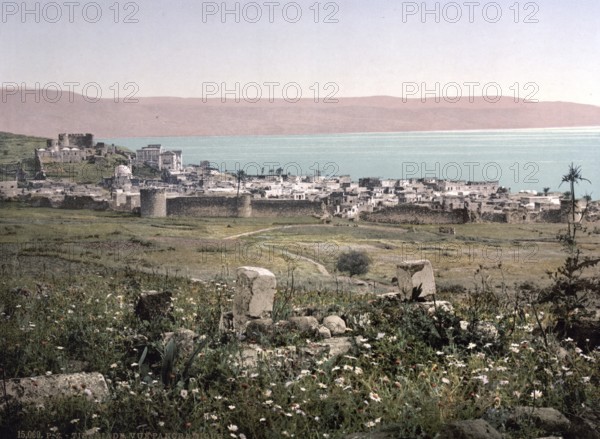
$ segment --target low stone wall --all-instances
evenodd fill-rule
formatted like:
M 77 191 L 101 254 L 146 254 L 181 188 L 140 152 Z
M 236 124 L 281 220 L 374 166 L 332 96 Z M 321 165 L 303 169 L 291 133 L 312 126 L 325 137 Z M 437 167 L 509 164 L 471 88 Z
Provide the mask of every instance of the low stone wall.
M 238 209 L 238 199 L 234 197 L 179 197 L 175 198 L 167 199 L 167 216 L 187 216 L 210 217 L 237 217 Z
M 109 202 L 105 200 L 99 201 L 94 200 L 91 196 L 78 196 L 66 195 L 60 207 L 64 209 L 84 209 L 101 211 L 109 209 Z
M 280 200 L 258 199 L 253 199 L 250 204 L 252 217 L 272 217 L 283 216 L 287 217 L 302 216 L 323 215 L 324 211 L 322 203 L 318 201 L 298 200 Z
M 415 205 L 406 204 L 385 208 L 381 210 L 370 213 L 366 212 L 361 213 L 361 219 L 365 221 L 380 223 L 397 224 L 462 224 L 469 221 L 469 213 L 464 209 L 458 209 L 450 211 L 433 210 L 428 207 Z
M 246 197 L 179 197 L 167 199 L 167 216 L 223 217 L 266 217 L 289 216 L 302 216 L 323 215 L 322 203 L 318 202 L 307 201 L 250 199 Z

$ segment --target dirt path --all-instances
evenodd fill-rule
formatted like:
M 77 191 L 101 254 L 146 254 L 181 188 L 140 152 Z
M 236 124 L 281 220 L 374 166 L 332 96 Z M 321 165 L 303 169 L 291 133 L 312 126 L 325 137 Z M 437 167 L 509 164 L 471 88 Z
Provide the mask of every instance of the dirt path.
M 331 226 L 319 224 L 299 224 L 295 225 L 288 225 L 271 227 L 224 237 L 223 240 L 230 240 L 262 233 L 270 231 L 287 229 L 297 227 L 334 227 L 336 226 Z M 328 277 L 332 277 L 325 266 L 313 259 L 284 250 L 282 252 L 288 255 L 305 261 L 315 266 L 320 273 Z M 386 227 L 378 226 L 369 226 L 371 225 L 364 226 L 362 225 L 358 227 L 374 230 L 390 230 Z
M 223 238 L 223 240 L 228 240 L 235 239 L 246 236 L 250 236 L 256 234 L 269 231 L 303 226 L 304 225 L 288 225 L 284 226 L 278 226 L 252 231 L 229 236 Z M 305 226 L 316 226 L 313 224 L 309 224 Z
M 310 258 L 293 253 L 283 249 L 282 253 L 284 253 L 290 256 L 291 257 L 297 258 L 305 261 L 313 265 L 318 269 L 320 273 L 328 277 L 331 277 L 331 275 L 328 271 L 325 266 L 318 262 Z
M 229 236 L 222 238 L 225 240 L 235 239 L 240 237 L 249 236 L 269 231 L 286 229 L 298 227 L 321 227 L 338 228 L 338 227 L 329 225 L 317 224 L 296 224 L 290 225 L 278 226 L 262 229 Z M 381 230 L 388 231 L 391 229 L 389 227 L 370 225 L 362 225 L 357 226 L 364 229 L 375 230 Z M 396 229 L 395 231 L 402 233 L 408 231 L 404 229 Z

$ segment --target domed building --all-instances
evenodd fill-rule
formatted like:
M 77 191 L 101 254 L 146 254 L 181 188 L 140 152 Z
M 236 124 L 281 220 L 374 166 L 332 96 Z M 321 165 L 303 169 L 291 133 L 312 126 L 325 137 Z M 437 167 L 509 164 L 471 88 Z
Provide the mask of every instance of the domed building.
M 132 174 L 132 172 L 131 168 L 125 165 L 118 165 L 115 169 L 115 177 L 117 178 L 124 177 L 131 178 Z
M 115 169 L 113 183 L 113 187 L 121 187 L 130 186 L 131 182 L 130 182 L 132 175 L 132 171 L 130 167 L 125 165 L 118 165 Z

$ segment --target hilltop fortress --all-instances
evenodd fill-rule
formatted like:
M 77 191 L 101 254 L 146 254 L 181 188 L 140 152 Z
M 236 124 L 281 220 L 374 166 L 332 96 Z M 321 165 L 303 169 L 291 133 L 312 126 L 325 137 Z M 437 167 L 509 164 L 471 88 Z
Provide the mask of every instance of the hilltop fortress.
M 58 135 L 58 139 L 48 139 L 46 148 L 35 149 L 35 157 L 36 163 L 42 170 L 44 164 L 53 163 L 81 163 L 95 156 L 104 156 L 115 153 L 115 149 L 114 145 L 108 146 L 103 143 L 95 143 L 93 134 L 88 133 L 84 134 L 71 134 L 63 133 Z

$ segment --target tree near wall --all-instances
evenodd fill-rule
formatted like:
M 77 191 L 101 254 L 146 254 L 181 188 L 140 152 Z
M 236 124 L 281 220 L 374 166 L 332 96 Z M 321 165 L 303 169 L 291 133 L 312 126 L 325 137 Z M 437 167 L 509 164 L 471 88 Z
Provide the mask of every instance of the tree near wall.
M 581 173 L 581 166 L 575 166 L 572 162 L 569 167 L 568 173 L 562 176 L 561 184 L 567 182 L 570 186 L 571 209 L 572 219 L 575 223 L 576 213 L 576 204 L 577 202 L 575 194 L 575 184 L 577 184 L 581 181 L 585 181 L 591 183 L 588 179 L 584 178 Z

